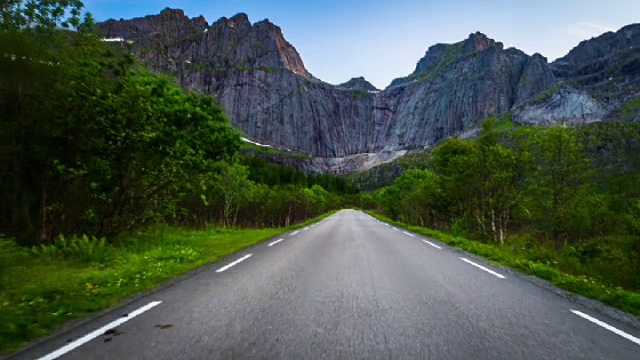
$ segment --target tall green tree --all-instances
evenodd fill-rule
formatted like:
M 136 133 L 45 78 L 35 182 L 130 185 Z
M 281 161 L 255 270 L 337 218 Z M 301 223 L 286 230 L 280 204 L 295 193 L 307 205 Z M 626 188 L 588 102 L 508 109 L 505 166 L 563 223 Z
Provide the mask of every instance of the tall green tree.
M 576 222 L 575 209 L 581 208 L 581 195 L 585 194 L 584 190 L 587 182 L 590 178 L 590 160 L 584 157 L 583 148 L 574 130 L 561 127 L 555 127 L 533 133 L 529 140 L 530 152 L 533 156 L 535 169 L 529 176 L 528 192 L 532 195 L 529 199 L 529 205 L 543 234 L 554 241 L 557 248 L 564 246 L 571 239 L 575 240 L 574 233 L 580 225 Z
M 4 0 L 0 5 L 0 30 L 41 29 L 68 28 L 78 28 L 82 22 L 82 12 L 84 5 L 82 1 L 76 0 Z

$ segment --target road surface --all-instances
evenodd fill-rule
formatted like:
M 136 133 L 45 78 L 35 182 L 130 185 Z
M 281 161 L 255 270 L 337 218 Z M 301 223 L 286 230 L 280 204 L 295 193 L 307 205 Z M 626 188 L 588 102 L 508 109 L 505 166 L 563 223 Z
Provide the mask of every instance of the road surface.
M 268 359 L 586 359 L 640 359 L 640 330 L 594 311 L 501 269 L 465 255 L 435 241 L 392 227 L 356 210 L 343 210 L 317 224 L 246 249 L 223 260 L 204 271 L 18 354 L 15 359 Z

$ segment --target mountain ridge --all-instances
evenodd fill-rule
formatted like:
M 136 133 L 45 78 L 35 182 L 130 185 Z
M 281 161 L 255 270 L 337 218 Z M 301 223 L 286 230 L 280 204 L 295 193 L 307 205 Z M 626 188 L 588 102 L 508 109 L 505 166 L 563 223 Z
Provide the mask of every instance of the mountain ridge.
M 512 111 L 515 122 L 537 125 L 560 123 L 576 124 L 603 120 L 616 104 L 593 98 L 589 92 L 572 82 L 573 76 L 561 76 L 570 68 L 566 66 L 560 70 L 540 54 L 528 55 L 514 48 L 505 49 L 502 44 L 479 32 L 458 43 L 432 45 L 417 63 L 414 72 L 407 77 L 395 79 L 386 89 L 379 91 L 363 78 L 355 78 L 343 84 L 331 85 L 316 78 L 306 69 L 298 52 L 284 37 L 280 28 L 266 20 L 251 24 L 247 15 L 240 13 L 229 19 L 223 17 L 210 25 L 201 17 L 188 19 L 181 10 L 165 9 L 162 14 L 129 20 L 110 20 L 98 25 L 106 37 L 127 40 L 123 45 L 153 70 L 173 75 L 182 87 L 214 96 L 224 107 L 233 124 L 254 140 L 306 153 L 314 157 L 310 170 L 343 173 L 362 170 L 392 160 L 413 150 L 430 146 L 443 139 L 475 129 L 487 117 Z

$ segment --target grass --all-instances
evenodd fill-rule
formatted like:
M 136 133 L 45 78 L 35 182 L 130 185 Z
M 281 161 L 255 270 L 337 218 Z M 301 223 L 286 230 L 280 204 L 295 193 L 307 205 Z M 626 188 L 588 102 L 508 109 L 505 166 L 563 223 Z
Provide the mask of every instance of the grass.
M 48 334 L 65 322 L 114 305 L 131 295 L 154 288 L 163 282 L 201 266 L 292 229 L 300 228 L 330 215 L 326 215 L 286 228 L 228 230 L 222 229 L 195 230 L 166 226 L 157 226 L 136 232 L 111 243 L 86 237 L 71 239 L 60 239 L 53 245 L 37 248 L 18 247 L 13 240 L 0 238 L 0 324 L 0 355 L 17 351 L 25 342 Z
M 510 247 L 478 242 L 469 240 L 443 232 L 421 227 L 412 226 L 392 220 L 374 212 L 367 212 L 380 220 L 422 235 L 439 240 L 449 245 L 483 257 L 490 262 L 496 262 L 525 274 L 533 275 L 546 280 L 558 287 L 567 291 L 597 300 L 634 315 L 640 316 L 640 294 L 617 287 L 606 285 L 597 279 L 591 278 L 585 275 L 571 274 L 564 272 L 559 268 L 561 264 L 544 260 L 545 256 L 538 254 L 534 251 L 518 251 Z

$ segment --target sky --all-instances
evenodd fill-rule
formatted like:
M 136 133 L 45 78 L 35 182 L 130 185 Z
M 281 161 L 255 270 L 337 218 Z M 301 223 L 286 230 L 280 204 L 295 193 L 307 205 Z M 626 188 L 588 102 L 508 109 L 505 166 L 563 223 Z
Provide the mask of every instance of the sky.
M 241 12 L 246 13 L 252 23 L 267 19 L 281 28 L 285 37 L 299 52 L 307 69 L 315 76 L 328 83 L 337 84 L 345 82 L 354 77 L 363 76 L 378 88 L 384 88 L 395 78 L 409 75 L 429 47 L 437 43 L 452 43 L 464 40 L 472 33 L 479 31 L 509 47 L 515 47 L 529 54 L 540 53 L 551 61 L 564 55 L 580 42 L 608 31 L 615 31 L 627 24 L 640 23 L 640 0 L 540 0 L 532 1 L 510 0 L 326 0 L 182 0 L 84 0 L 85 8 L 99 21 L 157 14 L 166 7 L 183 9 L 188 17 L 204 16 L 210 24 L 222 17 L 230 17 Z

